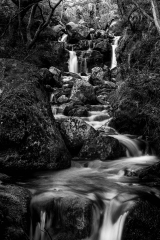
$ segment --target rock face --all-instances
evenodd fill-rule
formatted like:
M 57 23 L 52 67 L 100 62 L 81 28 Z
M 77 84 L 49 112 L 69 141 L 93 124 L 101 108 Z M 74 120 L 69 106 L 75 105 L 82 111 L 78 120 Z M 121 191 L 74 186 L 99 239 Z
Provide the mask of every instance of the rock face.
M 29 206 L 31 197 L 29 191 L 21 187 L 17 187 L 13 185 L 0 185 L 0 231 L 1 239 L 6 240 L 11 239 L 16 240 L 20 240 L 22 239 L 27 240 L 28 238 L 29 233 L 30 221 Z
M 46 222 L 45 227 L 49 234 L 57 240 L 60 239 L 74 240 L 75 239 L 83 239 L 89 236 L 91 231 L 92 209 L 92 202 L 88 199 L 82 197 L 78 197 L 74 194 L 67 196 L 60 192 L 55 194 L 54 192 L 50 193 L 44 193 L 34 197 L 31 203 L 32 223 L 33 233 L 34 236 L 35 226 L 40 220 L 41 215 L 41 211 L 46 213 Z
M 70 156 L 62 139 L 61 135 L 55 125 L 50 106 L 48 101 L 48 97 L 42 84 L 43 80 L 38 73 L 38 69 L 35 67 L 27 64 L 23 64 L 16 60 L 4 59 L 0 59 L 0 69 L 2 73 L 1 81 L 3 92 L 0 97 L 0 106 L 1 110 L 0 115 L 0 163 L 1 171 L 11 171 L 13 175 L 15 171 L 22 171 L 42 169 L 56 169 L 68 167 L 70 166 Z
M 73 117 L 71 118 L 65 119 L 60 121 L 59 124 L 59 128 L 64 140 L 66 144 L 66 145 L 72 154 L 78 154 L 86 139 L 87 139 L 91 136 L 92 136 L 96 133 L 96 129 L 95 131 L 94 128 L 89 125 L 84 121 L 75 117 Z
M 114 159 L 124 156 L 125 156 L 125 151 L 121 144 L 120 145 L 119 141 L 113 138 L 112 137 L 97 133 L 97 135 L 92 138 L 90 138 L 87 140 L 85 142 L 79 154 L 79 157 L 82 158 L 90 159 L 92 160 L 99 159 L 103 161 Z
M 88 103 L 92 104 L 96 103 L 96 97 L 95 95 L 93 86 L 87 82 L 86 81 L 77 79 L 74 84 L 72 90 L 70 99 L 77 101 L 80 101 L 84 103 Z

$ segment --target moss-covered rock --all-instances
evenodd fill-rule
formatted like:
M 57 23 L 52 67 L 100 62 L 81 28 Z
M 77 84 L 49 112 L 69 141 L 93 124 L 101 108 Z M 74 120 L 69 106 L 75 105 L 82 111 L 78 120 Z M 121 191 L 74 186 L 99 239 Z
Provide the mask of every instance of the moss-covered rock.
M 55 121 L 52 114 L 47 94 L 44 87 L 41 83 L 43 80 L 38 73 L 38 69 L 35 67 L 25 63 L 21 63 L 18 61 L 6 59 L 0 59 L 0 67 L 2 74 L 1 83 L 3 91 L 0 98 L 0 106 L 1 110 L 0 115 L 0 163 L 1 171 L 12 171 L 12 175 L 17 171 L 22 171 L 44 169 L 56 169 L 68 167 L 70 166 L 70 155 L 66 148 L 61 135 L 55 125 Z
M 77 155 L 80 150 L 82 147 L 86 139 L 87 139 L 91 136 L 95 135 L 96 131 L 96 130 L 84 121 L 75 117 L 69 117 L 71 118 L 60 120 L 59 123 L 59 129 L 68 148 L 72 154 Z
M 81 158 L 89 159 L 92 160 L 99 159 L 103 161 L 119 158 L 125 156 L 125 150 L 123 146 L 119 143 L 119 141 L 109 136 L 107 136 L 104 134 L 96 132 L 98 133 L 92 137 L 87 139 L 84 144 L 78 156 Z

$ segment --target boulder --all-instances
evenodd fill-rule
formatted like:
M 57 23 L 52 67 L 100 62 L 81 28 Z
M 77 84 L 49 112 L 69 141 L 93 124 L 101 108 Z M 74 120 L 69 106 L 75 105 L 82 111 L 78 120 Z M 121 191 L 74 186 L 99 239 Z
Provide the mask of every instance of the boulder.
M 51 66 L 49 69 L 49 70 L 52 74 L 53 75 L 53 79 L 57 82 L 60 82 L 61 80 L 61 71 L 55 67 Z
M 60 96 L 57 100 L 57 102 L 61 104 L 65 103 L 69 101 L 69 98 L 64 95 Z
M 1 108 L 0 117 L 0 167 L 2 172 L 11 172 L 11 174 L 15 174 L 19 171 L 28 171 L 42 169 L 56 169 L 65 168 L 70 166 L 70 155 L 65 145 L 60 133 L 56 127 L 55 121 L 53 117 L 47 94 L 43 85 L 41 84 L 43 80 L 39 74 L 39 70 L 34 66 L 11 59 L 0 59 L 0 68 L 3 69 L 3 74 L 1 80 L 4 89 L 1 95 L 0 108 Z
M 63 26 L 59 24 L 57 25 L 53 27 L 52 26 L 52 31 L 54 36 L 58 41 L 58 38 L 62 36 L 64 34 L 65 30 L 64 26 Z
M 160 213 L 159 198 L 155 197 L 155 195 L 153 195 L 145 194 L 142 198 L 138 200 L 129 212 L 129 213 L 125 221 L 123 233 L 123 239 L 126 240 L 130 239 L 131 240 L 141 239 L 144 240 L 159 239 L 160 237 L 160 232 L 159 228 L 160 220 Z
M 89 81 L 91 84 L 95 86 L 100 84 L 104 84 L 105 80 L 104 78 L 105 74 L 102 68 L 100 67 L 94 67 L 93 69 L 92 67 L 91 77 L 90 75 Z
M 79 239 L 83 239 L 88 238 L 91 232 L 92 212 L 92 202 L 88 199 L 81 196 L 80 197 L 75 194 L 66 194 L 61 191 L 57 192 L 51 191 L 53 192 L 47 192 L 34 196 L 31 203 L 32 225 L 32 237 L 35 233 L 40 235 L 44 235 L 48 237 L 46 233 L 42 233 L 39 228 L 36 228 L 37 223 L 40 222 L 41 216 L 45 216 L 46 221 L 44 227 L 51 237 L 57 240 L 64 239 L 70 240 Z
M 88 110 L 87 106 L 84 106 L 83 103 L 79 102 L 77 102 L 71 101 L 69 105 L 67 105 L 64 109 L 64 114 L 67 116 L 82 117 L 87 117 L 88 115 Z
M 28 240 L 29 231 L 30 223 L 30 219 L 29 206 L 31 198 L 31 195 L 29 191 L 21 187 L 19 187 L 12 185 L 0 185 L 0 231 L 1 239 L 6 240 L 12 239 L 15 240 L 22 240 L 20 239 Z
M 125 150 L 123 146 L 119 143 L 119 141 L 109 136 L 104 135 L 106 134 L 99 133 L 97 132 L 95 136 L 87 139 L 83 145 L 78 155 L 80 158 L 93 160 L 98 159 L 104 161 L 108 160 L 115 159 L 125 156 Z
M 97 129 L 97 131 L 105 133 L 107 135 L 117 135 L 118 133 L 114 128 L 108 127 L 108 123 L 101 126 L 101 127 Z
M 89 34 L 90 33 L 90 29 L 86 26 L 85 25 L 85 24 L 81 22 L 77 24 L 73 22 L 70 22 L 66 24 L 66 29 L 69 36 L 69 43 L 74 43 L 78 42 L 78 41 L 86 38 Z
M 82 147 L 86 139 L 90 138 L 92 136 L 96 133 L 96 130 L 84 121 L 75 117 L 70 117 L 70 118 L 59 120 L 58 125 L 59 125 L 59 129 L 68 148 L 73 155 L 77 155 L 80 150 Z
M 84 80 L 81 80 L 77 79 L 74 83 L 71 93 L 71 95 L 70 99 L 76 101 L 80 101 L 84 103 L 88 103 L 92 104 L 96 103 L 96 98 L 93 86 L 89 83 Z

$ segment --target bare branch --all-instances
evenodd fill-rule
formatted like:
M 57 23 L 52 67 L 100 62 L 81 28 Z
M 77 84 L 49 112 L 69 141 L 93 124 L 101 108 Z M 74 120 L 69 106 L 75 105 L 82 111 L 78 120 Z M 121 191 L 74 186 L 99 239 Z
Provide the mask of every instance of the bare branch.
M 30 43 L 32 41 L 31 32 L 32 19 L 33 19 L 36 9 L 38 5 L 37 3 L 33 5 L 31 11 L 30 16 L 28 21 L 27 30 L 27 39 Z
M 140 7 L 138 3 L 137 5 L 137 2 L 134 0 L 132 0 L 133 4 L 140 10 L 142 14 L 146 17 L 152 22 L 154 22 L 154 20 L 150 15 L 145 12 L 145 10 Z
M 31 48 L 35 43 L 39 35 L 48 25 L 53 14 L 55 10 L 62 1 L 63 0 L 59 0 L 54 6 L 53 8 L 50 1 L 50 0 L 49 1 L 49 5 L 51 9 L 51 11 L 48 17 L 45 22 L 42 22 L 39 26 L 36 32 L 32 41 L 28 44 L 28 48 Z

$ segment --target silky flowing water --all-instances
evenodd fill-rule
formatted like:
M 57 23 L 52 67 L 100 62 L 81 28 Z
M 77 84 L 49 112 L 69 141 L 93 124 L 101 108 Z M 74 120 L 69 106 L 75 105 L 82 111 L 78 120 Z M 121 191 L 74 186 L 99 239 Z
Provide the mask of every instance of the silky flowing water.
M 119 140 L 128 149 L 129 157 L 115 160 L 108 160 L 104 162 L 98 159 L 91 161 L 83 161 L 83 159 L 79 159 L 79 161 L 72 161 L 72 165 L 70 169 L 53 172 L 38 172 L 30 179 L 23 183 L 34 195 L 31 204 L 31 208 L 39 205 L 38 210 L 39 218 L 31 224 L 30 238 L 36 240 L 47 240 L 52 239 L 51 236 L 46 233 L 54 225 L 52 220 L 54 212 L 48 213 L 43 206 L 52 199 L 55 199 L 55 208 L 59 210 L 59 214 L 63 215 L 58 199 L 64 198 L 69 196 L 73 196 L 90 199 L 93 205 L 92 214 L 91 232 L 89 237 L 84 240 L 122 240 L 123 229 L 126 218 L 130 210 L 134 205 L 137 199 L 140 195 L 153 193 L 159 197 L 159 191 L 155 188 L 148 187 L 147 184 L 141 183 L 139 177 L 134 173 L 142 168 L 152 165 L 158 161 L 156 157 L 147 155 L 142 157 L 142 151 L 138 147 L 134 141 L 126 136 L 117 134 L 118 135 L 109 135 Z M 101 111 L 96 111 L 96 116 L 101 114 Z M 126 176 L 128 172 L 132 173 L 130 177 Z M 94 110 L 90 117 L 95 116 Z M 60 111 L 58 107 L 56 117 Z
M 32 219 L 30 231 L 30 239 L 35 240 L 52 240 L 55 234 L 49 230 L 54 228 L 55 220 L 55 215 L 57 219 L 63 218 L 63 209 L 60 203 L 61 198 L 75 197 L 89 199 L 92 204 L 92 215 L 90 236 L 89 236 L 83 240 L 122 240 L 125 221 L 130 211 L 135 205 L 137 200 L 140 196 L 152 193 L 159 198 L 159 191 L 155 188 L 147 186 L 147 183 L 141 181 L 136 172 L 141 169 L 152 165 L 158 161 L 158 160 L 155 156 L 145 155 L 141 148 L 137 145 L 137 141 L 126 136 L 118 134 L 113 128 L 115 135 L 108 135 L 116 139 L 126 147 L 126 157 L 120 159 L 103 161 L 96 159 L 92 161 L 80 159 L 73 161 L 69 169 L 59 171 L 37 172 L 31 178 L 19 183 L 28 188 L 33 193 L 33 197 L 31 203 L 31 207 Z M 88 124 L 97 129 L 105 124 L 105 125 L 109 122 L 108 105 L 101 106 L 90 106 L 89 116 L 81 118 Z M 70 50 L 69 71 L 76 73 L 78 72 L 78 67 L 76 52 Z M 63 114 L 63 108 L 60 106 L 52 106 L 52 111 L 56 119 L 61 118 L 67 118 Z M 115 51 L 119 38 L 117 37 L 113 46 L 112 47 L 113 52 L 111 69 L 116 66 Z M 50 206 L 54 199 L 54 209 Z M 68 77 L 64 82 L 71 80 Z M 52 94 L 51 99 L 52 101 L 53 95 Z

